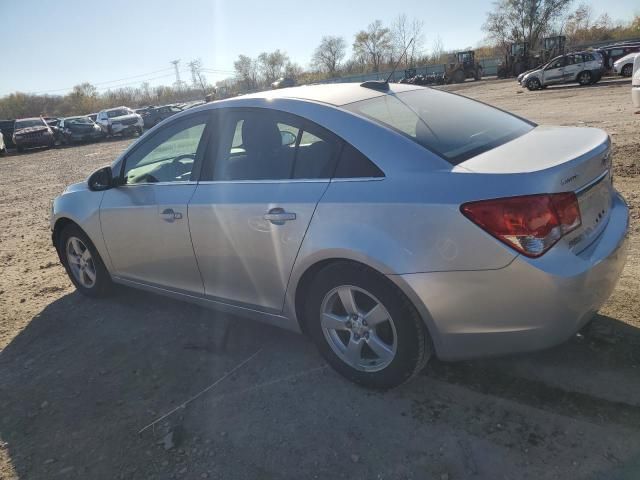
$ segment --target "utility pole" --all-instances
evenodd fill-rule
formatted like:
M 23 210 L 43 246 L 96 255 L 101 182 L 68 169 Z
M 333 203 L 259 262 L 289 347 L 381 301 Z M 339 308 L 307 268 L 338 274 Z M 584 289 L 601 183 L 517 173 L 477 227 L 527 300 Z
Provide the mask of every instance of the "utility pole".
M 192 85 L 196 89 L 199 85 L 201 64 L 200 60 L 192 60 L 192 61 L 188 63 L 188 65 L 191 71 Z
M 180 78 L 179 68 L 179 64 L 180 60 L 179 59 L 169 62 L 174 65 L 176 80 L 174 86 L 175 84 L 175 88 L 179 90 L 182 89 L 183 84 Z

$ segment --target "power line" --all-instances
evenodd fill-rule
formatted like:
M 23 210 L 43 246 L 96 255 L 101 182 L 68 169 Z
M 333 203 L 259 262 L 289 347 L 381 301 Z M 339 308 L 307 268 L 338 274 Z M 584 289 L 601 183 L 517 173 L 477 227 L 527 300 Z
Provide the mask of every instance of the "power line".
M 96 83 L 90 82 L 92 85 L 96 86 L 108 84 L 131 79 L 136 78 L 144 77 L 165 71 L 172 70 L 172 67 L 168 67 L 163 69 L 137 75 L 124 77 L 119 79 L 105 81 Z M 71 90 L 74 88 L 72 87 L 65 88 L 56 89 L 37 91 L 32 93 L 36 94 L 49 93 Z

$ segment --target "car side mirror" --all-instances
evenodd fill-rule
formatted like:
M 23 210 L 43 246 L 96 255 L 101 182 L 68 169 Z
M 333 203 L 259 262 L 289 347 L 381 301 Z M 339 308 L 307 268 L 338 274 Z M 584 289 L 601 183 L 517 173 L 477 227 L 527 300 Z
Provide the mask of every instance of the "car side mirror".
M 113 176 L 112 170 L 110 166 L 105 166 L 96 171 L 89 176 L 88 180 L 88 184 L 89 190 L 94 191 L 104 191 L 116 186 L 114 181 Z
M 282 145 L 287 146 L 291 145 L 296 142 L 296 135 L 289 131 L 280 131 L 281 135 Z

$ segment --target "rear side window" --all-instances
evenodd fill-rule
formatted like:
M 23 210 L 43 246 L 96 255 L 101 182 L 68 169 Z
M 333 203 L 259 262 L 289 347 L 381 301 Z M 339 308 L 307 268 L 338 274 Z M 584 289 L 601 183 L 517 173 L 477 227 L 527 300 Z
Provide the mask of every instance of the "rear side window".
M 364 155 L 359 151 L 349 144 L 345 143 L 343 147 L 335 173 L 333 178 L 351 178 L 374 177 L 384 177 L 384 173 Z
M 517 117 L 485 104 L 457 95 L 428 88 L 423 88 L 395 94 L 385 95 L 353 103 L 342 107 L 348 110 L 366 117 L 377 123 L 384 125 L 406 136 L 455 165 L 523 135 L 531 130 L 535 125 Z

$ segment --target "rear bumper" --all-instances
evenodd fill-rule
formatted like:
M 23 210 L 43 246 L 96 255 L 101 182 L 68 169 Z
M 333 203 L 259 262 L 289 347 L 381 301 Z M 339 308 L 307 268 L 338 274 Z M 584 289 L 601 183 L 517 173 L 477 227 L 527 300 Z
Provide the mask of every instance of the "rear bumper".
M 425 320 L 430 329 L 438 356 L 446 361 L 537 350 L 553 346 L 568 339 L 587 323 L 611 294 L 625 264 L 627 250 L 628 208 L 620 196 L 616 195 L 612 207 L 609 223 L 598 239 L 577 256 L 559 245 L 538 260 L 519 256 L 508 266 L 497 270 L 442 272 L 401 275 L 395 279 L 425 314 Z

